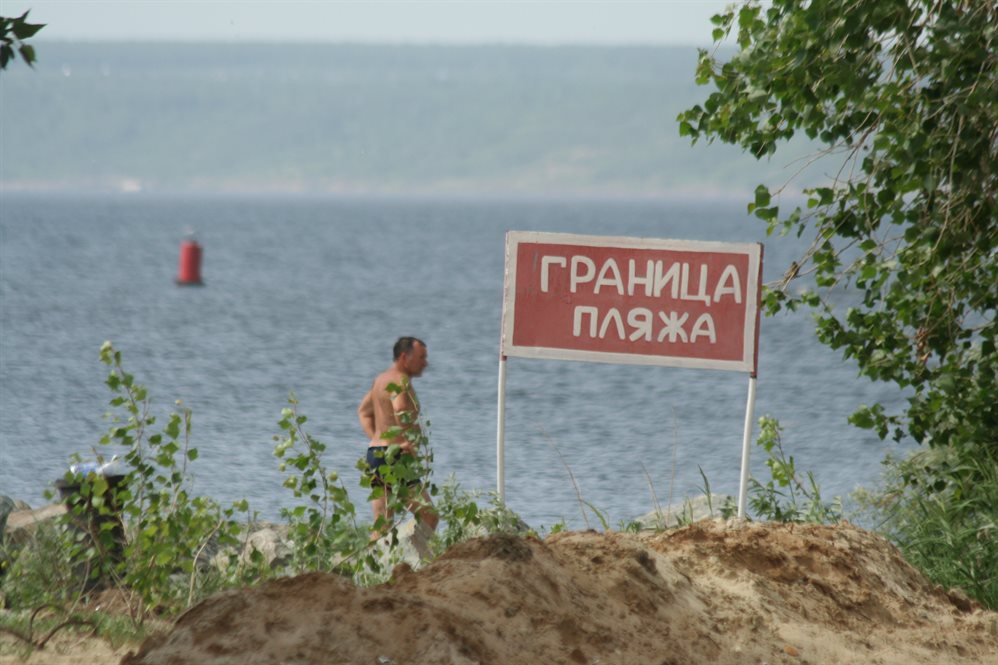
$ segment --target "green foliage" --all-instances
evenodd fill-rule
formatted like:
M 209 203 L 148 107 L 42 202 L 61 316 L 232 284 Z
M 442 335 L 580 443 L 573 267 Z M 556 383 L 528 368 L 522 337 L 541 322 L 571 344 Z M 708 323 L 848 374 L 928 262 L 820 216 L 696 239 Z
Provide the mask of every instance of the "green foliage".
M 356 523 L 356 511 L 346 488 L 335 471 L 327 470 L 320 459 L 327 446 L 302 429 L 308 418 L 298 413 L 296 397 L 292 394 L 278 424 L 284 432 L 284 437 L 274 437 L 278 442 L 273 453 L 281 461 L 280 470 L 289 474 L 282 485 L 292 491 L 296 499 L 306 499 L 306 503 L 290 508 L 282 508 L 281 513 L 289 525 L 293 549 L 292 572 L 299 573 L 316 570 L 327 571 L 350 569 L 350 562 L 367 547 L 366 536 Z
M 609 520 L 606 514 L 591 502 L 585 500 L 581 500 L 582 504 L 590 510 L 599 522 L 604 532 L 609 532 L 611 529 L 609 524 Z
M 554 535 L 558 533 L 565 532 L 569 530 L 567 523 L 563 519 L 551 526 L 547 531 L 548 535 Z
M 188 606 L 200 595 L 198 570 L 208 563 L 203 558 L 209 545 L 236 546 L 241 528 L 236 513 L 249 511 L 245 500 L 225 509 L 206 497 L 191 496 L 187 488 L 187 462 L 197 459 L 197 449 L 190 446 L 191 412 L 172 413 L 161 433 L 148 433 L 157 420 L 151 414 L 147 390 L 123 369 L 119 352 L 107 341 L 101 348 L 101 361 L 110 367 L 106 383 L 115 396 L 109 404 L 125 413 L 112 417 L 112 426 L 99 443 L 121 447 L 127 471 L 124 482 L 110 494 L 128 525 L 131 537 L 117 544 L 112 521 L 105 522 L 95 543 L 100 555 L 97 559 L 115 581 L 132 591 L 142 603 L 137 615 L 143 617 L 148 610 L 177 611 Z M 104 514 L 113 514 L 112 507 L 96 498 L 106 492 L 106 481 L 96 475 L 92 483 L 97 486 L 88 491 L 88 478 L 81 485 L 81 496 L 86 497 Z M 116 547 L 124 550 L 120 560 L 106 554 Z
M 2 578 L 2 589 L 6 604 L 13 609 L 34 607 L 38 605 L 53 604 L 61 606 L 73 603 L 82 591 L 81 578 L 85 580 L 89 578 L 88 562 L 76 555 L 80 535 L 65 520 L 49 520 L 38 525 L 31 537 L 31 542 L 4 545 L 11 561 Z
M 62 485 L 69 510 L 63 518 L 38 527 L 33 542 L 11 551 L 12 565 L 3 580 L 4 592 L 13 608 L 28 608 L 39 603 L 74 604 L 95 590 L 112 586 L 120 592 L 135 623 L 141 625 L 151 612 L 177 613 L 228 581 L 235 584 L 242 579 L 235 567 L 211 575 L 207 559 L 210 548 L 236 546 L 241 528 L 235 514 L 249 511 L 245 501 L 224 509 L 206 497 L 192 496 L 187 487 L 187 462 L 197 459 L 197 449 L 190 446 L 191 411 L 171 414 L 162 432 L 152 433 L 157 418 L 151 414 L 147 390 L 122 368 L 121 354 L 108 342 L 101 347 L 100 360 L 110 367 L 106 382 L 114 395 L 109 404 L 118 412 L 107 415 L 113 423 L 100 443 L 121 450 L 120 475 L 97 473 L 66 473 Z
M 454 544 L 464 541 L 479 534 L 478 529 L 483 519 L 483 512 L 480 508 L 477 499 L 477 495 L 461 490 L 460 485 L 455 476 L 451 474 L 440 488 L 438 512 L 444 525 L 441 531 L 436 538 L 436 546 L 441 551 L 445 550 Z
M 451 475 L 440 488 L 436 508 L 444 526 L 434 539 L 433 548 L 438 555 L 455 544 L 476 537 L 493 534 L 508 534 L 513 535 L 536 534 L 524 523 L 520 517 L 503 503 L 496 492 L 483 493 L 479 491 L 471 492 L 462 489 L 455 476 Z M 483 508 L 478 503 L 483 497 L 487 497 L 487 507 Z
M 441 490 L 430 480 L 433 455 L 429 440 L 429 422 L 420 422 L 415 394 L 406 383 L 388 385 L 392 397 L 408 390 L 417 410 L 398 413 L 400 425 L 385 432 L 382 437 L 390 443 L 377 470 L 386 486 L 375 486 L 366 459 L 358 459 L 357 468 L 362 472 L 361 485 L 368 490 L 368 501 L 385 498 L 388 517 L 379 517 L 370 527 L 372 534 L 388 536 L 389 550 L 386 555 L 356 522 L 356 509 L 337 473 L 326 469 L 320 460 L 326 446 L 303 430 L 308 418 L 297 411 L 297 399 L 292 395 L 279 423 L 284 435 L 276 438 L 275 456 L 281 459 L 280 469 L 289 474 L 283 485 L 292 490 L 296 499 L 306 499 L 306 503 L 281 511 L 287 521 L 294 546 L 294 557 L 290 572 L 297 573 L 313 570 L 327 570 L 351 575 L 359 585 L 384 582 L 388 572 L 384 565 L 397 559 L 398 527 L 412 509 L 421 508 L 423 492 L 438 499 L 434 510 L 444 523 L 443 531 L 435 535 L 429 546 L 436 556 L 454 544 L 477 536 L 495 533 L 526 533 L 527 526 L 493 494 L 488 495 L 490 507 L 483 509 L 478 502 L 482 494 L 462 491 L 455 477 L 451 477 Z M 412 454 L 402 454 L 399 437 L 411 446 Z
M 749 482 L 749 505 L 756 516 L 763 519 L 782 522 L 835 523 L 842 519 L 842 508 L 840 500 L 836 499 L 830 504 L 822 500 L 819 487 L 811 471 L 805 473 L 806 482 L 799 476 L 793 456 L 787 456 L 783 449 L 781 433 L 782 428 L 776 419 L 766 416 L 759 420 L 760 433 L 756 443 L 767 453 L 766 464 L 770 471 L 770 479 L 763 484 L 753 477 Z
M 619 520 L 617 531 L 624 533 L 639 533 L 642 529 L 642 524 L 637 520 Z M 656 526 L 656 530 L 658 530 L 657 525 Z
M 433 454 L 429 441 L 429 423 L 420 421 L 418 399 L 407 378 L 402 385 L 392 383 L 386 386 L 392 400 L 403 393 L 407 393 L 409 400 L 414 406 L 414 410 L 399 411 L 396 415 L 400 424 L 382 433 L 382 439 L 388 443 L 383 460 L 376 470 L 384 485 L 373 486 L 371 472 L 365 459 L 358 460 L 358 468 L 363 471 L 361 486 L 370 489 L 369 501 L 385 497 L 388 517 L 379 517 L 372 526 L 373 531 L 385 534 L 390 533 L 394 544 L 397 539 L 397 528 L 409 509 L 416 511 L 430 506 L 424 505 L 423 495 L 436 496 L 439 490 L 431 481 Z M 399 439 L 403 440 L 408 448 L 408 453 L 404 454 Z
M 355 508 L 337 472 L 326 469 L 321 458 L 327 447 L 304 430 L 308 418 L 300 413 L 294 394 L 283 411 L 274 452 L 286 477 L 283 485 L 291 490 L 298 504 L 282 510 L 292 547 L 291 559 L 264 563 L 261 553 L 245 546 L 249 529 L 235 518 L 242 513 L 249 522 L 249 505 L 243 500 L 226 509 L 189 491 L 187 465 L 199 456 L 190 443 L 192 416 L 189 409 L 171 414 L 161 432 L 154 432 L 156 421 L 146 389 L 124 370 L 120 353 L 108 342 L 101 349 L 101 361 L 110 367 L 105 384 L 112 390 L 112 425 L 100 443 L 121 451 L 120 467 L 113 471 L 66 473 L 62 487 L 69 509 L 64 518 L 45 522 L 36 529 L 31 543 L 7 547 L 2 594 L 15 611 L 52 603 L 60 607 L 75 605 L 92 591 L 110 587 L 122 594 L 138 627 L 152 611 L 170 616 L 216 590 L 232 585 L 250 584 L 274 575 L 326 570 L 351 575 L 360 583 L 384 581 L 384 553 L 368 540 L 367 529 L 357 525 Z M 389 441 L 401 437 L 414 447 L 415 455 L 399 455 L 399 444 L 393 444 L 379 471 L 390 487 L 387 496 L 390 520 L 379 520 L 372 529 L 392 535 L 390 548 L 396 544 L 398 523 L 421 499 L 422 493 L 439 494 L 428 478 L 432 454 L 427 433 L 429 424 L 419 422 L 415 413 L 401 413 L 401 426 L 385 434 Z M 460 540 L 486 533 L 522 533 L 528 530 L 521 520 L 492 495 L 489 508 L 479 508 L 476 494 L 463 493 L 454 479 L 446 487 L 438 510 L 447 522 L 446 532 L 433 543 L 438 552 Z M 384 488 L 371 488 L 369 475 L 362 484 L 370 489 L 370 499 L 383 496 Z M 409 386 L 392 386 L 396 394 Z
M 27 23 L 29 11 L 25 11 L 20 17 L 10 18 L 0 16 L 0 70 L 5 69 L 9 63 L 15 60 L 18 54 L 27 65 L 32 66 L 36 59 L 35 48 L 24 41 L 32 37 L 46 25 Z
M 726 496 L 721 505 L 717 507 L 717 511 L 720 517 L 724 519 L 730 519 L 738 515 L 737 504 L 732 496 Z M 709 513 L 712 517 L 715 513 L 715 508 L 713 504 L 713 496 L 708 478 L 702 468 L 698 464 L 698 470 L 703 481 L 703 493 L 706 499 Z M 692 505 L 688 500 L 684 502 L 683 512 L 676 518 L 681 523 L 689 523 L 692 519 Z
M 843 516 L 842 504 L 838 496 L 829 503 L 822 499 L 819 485 L 810 471 L 806 472 L 802 480 L 793 456 L 787 456 L 784 450 L 781 436 L 782 428 L 777 419 L 766 416 L 759 419 L 760 433 L 755 443 L 766 453 L 766 465 L 770 472 L 770 478 L 764 483 L 753 477 L 749 477 L 747 518 L 781 522 L 806 522 L 827 524 L 839 522 Z M 720 506 L 715 507 L 708 477 L 701 468 L 700 473 L 703 483 L 702 492 L 705 496 L 709 516 L 717 515 L 724 519 L 731 519 L 737 515 L 737 505 L 733 497 L 726 497 Z M 687 499 L 681 512 L 674 517 L 679 526 L 689 525 L 695 517 L 692 503 Z
M 715 39 L 735 35 L 740 51 L 723 63 L 714 52 L 700 51 L 696 82 L 715 86 L 705 101 L 678 115 L 682 135 L 735 144 L 761 159 L 801 133 L 823 145 L 825 182 L 805 189 L 807 202 L 788 213 L 779 206 L 783 186 L 760 185 L 748 210 L 767 224 L 769 232 L 814 234 L 812 246 L 763 297 L 767 312 L 813 308 L 819 340 L 856 361 L 862 376 L 895 384 L 908 398 L 903 412 L 892 413 L 879 404 L 861 406 L 850 422 L 899 441 L 910 438 L 948 453 L 932 459 L 921 472 L 900 477 L 924 498 L 926 515 L 938 509 L 953 523 L 976 524 L 974 493 L 989 497 L 994 488 L 993 465 L 998 458 L 998 325 L 998 209 L 996 205 L 998 51 L 995 47 L 998 6 L 994 1 L 876 0 L 774 0 L 766 8 L 748 1 L 715 17 Z M 926 548 L 925 557 L 962 558 L 955 550 Z M 807 277 L 813 283 L 801 291 L 787 290 L 791 280 Z M 837 168 L 828 169 L 828 159 L 838 159 Z
M 82 639 L 92 635 L 99 635 L 108 640 L 113 647 L 126 643 L 140 643 L 148 633 L 145 626 L 137 626 L 127 618 L 100 611 L 80 610 L 65 612 L 58 604 L 42 603 L 31 611 L 7 611 L 0 613 L 0 633 L 19 639 L 9 651 L 18 658 L 18 662 L 30 660 L 33 650 L 44 649 L 53 638 L 68 633 L 70 637 Z M 0 647 L 0 657 L 8 655 L 8 649 Z
M 770 313 L 804 304 L 816 309 L 819 339 L 857 361 L 861 373 L 873 379 L 892 382 L 912 393 L 905 414 L 890 414 L 878 407 L 863 408 L 852 420 L 881 434 L 967 450 L 968 454 L 998 457 L 998 353 L 995 346 L 998 287 L 996 183 L 998 107 L 994 92 L 998 85 L 994 38 L 998 17 L 995 2 L 839 0 L 817 3 L 777 0 L 767 10 L 750 1 L 715 18 L 723 35 L 734 33 L 742 50 L 726 63 L 701 50 L 696 80 L 717 86 L 704 103 L 679 114 L 681 133 L 738 144 L 760 158 L 775 152 L 777 145 L 800 132 L 825 144 L 827 153 L 841 157 L 841 168 L 822 186 L 806 189 L 807 205 L 782 217 L 776 201 L 781 190 L 760 185 L 748 210 L 766 222 L 770 231 L 815 232 L 814 244 L 779 287 L 768 290 L 764 303 Z M 784 288 L 791 279 L 811 275 L 817 290 L 794 295 Z M 852 287 L 857 295 L 844 313 L 833 308 L 835 289 Z
M 387 497 L 391 519 L 374 523 L 374 531 L 392 534 L 386 550 L 368 539 L 367 529 L 356 524 L 356 510 L 338 474 L 323 465 L 324 444 L 304 431 L 307 417 L 299 413 L 294 394 L 282 414 L 274 453 L 286 475 L 283 485 L 291 490 L 298 504 L 283 510 L 293 556 L 270 561 L 248 544 L 250 512 L 245 499 L 227 508 L 189 492 L 187 464 L 199 456 L 190 443 L 192 416 L 189 408 L 170 415 L 161 432 L 154 432 L 156 421 L 146 389 L 124 370 L 120 353 L 108 342 L 101 347 L 100 360 L 110 367 L 105 384 L 112 390 L 112 425 L 100 442 L 121 452 L 119 470 L 66 474 L 61 491 L 70 509 L 63 518 L 40 523 L 29 542 L 7 544 L 3 551 L 2 597 L 11 610 L 0 630 L 20 636 L 26 650 L 43 648 L 46 637 L 39 632 L 85 624 L 112 641 L 138 639 L 152 614 L 170 617 L 221 588 L 253 584 L 276 575 L 329 571 L 350 575 L 360 584 L 382 583 L 397 556 L 397 528 L 410 506 L 417 505 L 424 490 L 436 496 L 438 490 L 429 480 L 430 451 L 426 424 L 419 422 L 415 413 L 399 414 L 402 426 L 385 434 L 391 441 L 400 435 L 417 450 L 414 456 L 399 455 L 397 443 L 379 470 L 391 487 Z M 476 494 L 463 493 L 454 479 L 446 487 L 438 509 L 448 526 L 431 544 L 437 554 L 459 540 L 491 533 L 523 533 L 529 531 L 519 518 L 492 495 L 489 508 L 479 508 Z M 62 608 L 74 608 L 97 592 L 109 589 L 122 599 L 129 609 L 129 629 L 96 612 L 70 613 Z M 47 607 L 56 609 L 56 619 L 24 623 L 23 617 Z M 370 499 L 382 495 L 383 488 L 371 488 L 369 477 L 363 482 L 371 491 Z M 409 389 L 407 385 L 391 387 L 396 392 Z M 247 525 L 235 518 L 244 515 Z
M 937 448 L 918 452 L 903 460 L 886 459 L 885 485 L 876 492 L 863 491 L 856 495 L 873 527 L 897 544 L 906 559 L 921 570 L 933 581 L 947 588 L 958 587 L 990 609 L 998 609 L 998 464 L 987 460 L 972 460 L 951 449 Z M 938 471 L 943 466 L 951 471 L 944 480 Z

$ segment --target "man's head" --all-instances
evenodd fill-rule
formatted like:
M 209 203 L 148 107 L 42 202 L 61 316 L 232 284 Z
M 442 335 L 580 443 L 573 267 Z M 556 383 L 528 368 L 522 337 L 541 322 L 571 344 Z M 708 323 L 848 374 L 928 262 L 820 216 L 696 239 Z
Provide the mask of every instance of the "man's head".
M 393 355 L 396 366 L 410 377 L 418 377 L 428 365 L 426 344 L 416 337 L 405 336 L 398 339 L 393 348 Z

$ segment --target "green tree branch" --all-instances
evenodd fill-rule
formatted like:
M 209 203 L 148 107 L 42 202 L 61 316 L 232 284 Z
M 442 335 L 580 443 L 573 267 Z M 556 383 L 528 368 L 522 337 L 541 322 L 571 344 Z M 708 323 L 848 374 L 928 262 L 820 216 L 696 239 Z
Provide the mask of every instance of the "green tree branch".
M 34 47 L 24 41 L 32 37 L 46 25 L 27 23 L 28 10 L 22 16 L 15 18 L 8 18 L 0 16 L 0 70 L 5 69 L 9 63 L 15 60 L 18 54 L 27 65 L 32 66 L 36 58 Z
M 739 145 L 761 159 L 773 154 L 781 144 L 800 132 L 824 145 L 822 152 L 842 160 L 824 185 L 804 190 L 808 201 L 785 214 L 778 205 L 782 189 L 760 185 L 747 210 L 767 223 L 769 232 L 815 233 L 811 248 L 764 297 L 768 313 L 805 306 L 814 308 L 820 340 L 857 362 L 862 375 L 894 383 L 912 394 L 903 413 L 889 414 L 877 406 L 859 410 L 851 422 L 899 440 L 909 437 L 932 446 L 951 446 L 998 461 L 998 361 L 995 314 L 998 309 L 998 210 L 995 205 L 998 155 L 998 77 L 995 42 L 998 13 L 995 1 L 873 0 L 774 0 L 767 9 L 749 1 L 713 18 L 715 41 L 734 34 L 741 49 L 728 61 L 720 62 L 715 52 L 700 51 L 696 81 L 716 87 L 706 100 L 678 115 L 680 134 Z M 792 295 L 788 282 L 805 277 L 814 283 Z M 844 310 L 833 305 L 844 288 L 851 306 Z

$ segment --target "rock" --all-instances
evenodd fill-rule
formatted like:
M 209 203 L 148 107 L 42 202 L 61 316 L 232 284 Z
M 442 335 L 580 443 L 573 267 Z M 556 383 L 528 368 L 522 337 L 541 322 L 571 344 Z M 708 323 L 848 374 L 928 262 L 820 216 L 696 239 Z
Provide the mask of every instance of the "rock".
M 289 563 L 292 556 L 292 544 L 288 536 L 289 528 L 283 525 L 260 521 L 241 526 L 244 531 L 240 536 L 240 545 L 236 547 L 220 547 L 217 537 L 213 538 L 197 561 L 199 568 L 210 567 L 222 572 L 228 570 L 230 557 L 236 556 L 241 565 L 252 565 L 252 558 L 254 550 L 260 552 L 266 565 L 272 570 Z
M 433 554 L 429 546 L 429 543 L 433 536 L 433 530 L 425 526 L 423 523 L 416 520 L 409 520 L 413 524 L 410 538 L 410 542 L 413 547 L 419 554 L 422 561 L 428 561 L 433 558 Z
M 4 501 L 0 502 L 0 506 L 3 510 L 0 514 L 0 577 L 4 574 L 15 556 L 16 551 L 32 545 L 39 525 L 66 512 L 66 507 L 60 504 L 55 504 L 35 510 L 27 509 L 18 509 L 18 505 L 28 505 L 21 502 L 13 501 L 6 497 L 0 497 Z M 0 595 L 0 608 L 6 607 L 6 598 Z
M 2 538 L 5 528 L 8 515 L 15 510 L 15 501 L 11 498 L 5 495 L 0 495 L 0 544 L 2 544 L 3 540 Z
M 421 568 L 424 562 L 431 560 L 433 556 L 429 546 L 429 542 L 433 534 L 431 529 L 411 518 L 397 527 L 397 537 L 398 541 L 395 547 L 391 547 L 391 534 L 387 535 L 378 540 L 375 545 L 382 570 L 391 570 L 399 564 L 405 564 L 415 571 Z
M 702 495 L 692 498 L 688 498 L 683 501 L 646 514 L 633 521 L 639 525 L 641 530 L 658 530 L 678 527 L 693 522 L 712 517 L 722 517 L 721 508 L 727 502 L 734 502 L 734 497 L 718 494 L 712 494 L 708 496 Z
M 272 570 L 278 569 L 290 563 L 292 558 L 294 543 L 290 540 L 288 526 L 259 522 L 248 526 L 249 533 L 241 537 L 242 547 L 237 550 L 230 547 L 221 548 L 209 544 L 208 551 L 201 560 L 220 571 L 225 571 L 229 566 L 230 557 L 238 552 L 239 562 L 246 566 L 253 566 L 253 552 L 257 550 L 262 555 L 264 564 Z M 433 536 L 432 531 L 411 517 L 397 527 L 397 545 L 391 548 L 391 536 L 385 536 L 374 544 L 374 552 L 382 571 L 390 571 L 400 566 L 416 570 L 434 557 L 429 544 Z
M 981 605 L 976 601 L 968 596 L 963 590 L 956 588 L 952 588 L 946 591 L 946 595 L 956 608 L 963 612 L 968 613 L 980 609 Z
M 250 534 L 240 556 L 241 563 L 251 564 L 253 552 L 257 551 L 262 555 L 263 560 L 270 569 L 278 568 L 289 562 L 292 555 L 292 550 L 286 541 L 276 529 L 271 527 L 265 527 Z
M 501 507 L 493 507 L 479 512 L 480 524 L 467 526 L 467 538 L 474 538 L 485 537 L 495 534 L 504 534 L 525 536 L 532 531 L 530 526 L 511 510 Z
M 68 508 L 60 503 L 47 505 L 37 509 L 20 510 L 12 511 L 7 517 L 4 529 L 3 544 L 15 547 L 23 545 L 32 539 L 40 523 L 53 519 L 66 513 Z
M 4 544 L 4 536 L 9 515 L 20 511 L 31 510 L 30 506 L 26 502 L 19 500 L 15 500 L 5 495 L 0 495 L 0 545 Z

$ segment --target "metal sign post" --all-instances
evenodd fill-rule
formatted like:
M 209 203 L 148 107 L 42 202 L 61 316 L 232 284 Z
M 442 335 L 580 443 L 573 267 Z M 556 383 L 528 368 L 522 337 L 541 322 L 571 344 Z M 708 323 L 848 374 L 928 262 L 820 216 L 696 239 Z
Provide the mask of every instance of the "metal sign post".
M 499 368 L 498 393 L 497 451 L 497 491 L 499 500 L 505 503 L 505 448 L 504 444 L 505 428 L 505 391 L 507 359 L 505 355 L 500 355 Z
M 752 434 L 756 392 L 756 376 L 754 372 L 750 376 L 743 435 L 739 491 L 737 507 L 737 517 L 742 520 L 745 516 L 749 470 L 749 460 Z

